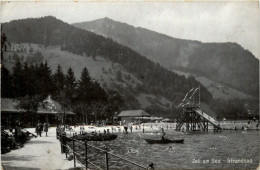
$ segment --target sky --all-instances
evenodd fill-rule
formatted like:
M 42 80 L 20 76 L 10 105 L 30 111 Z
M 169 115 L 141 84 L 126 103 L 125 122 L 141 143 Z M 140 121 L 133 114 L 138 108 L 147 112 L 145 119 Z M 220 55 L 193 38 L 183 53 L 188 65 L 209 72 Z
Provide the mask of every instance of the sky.
M 255 1 L 192 1 L 152 2 L 145 1 L 133 2 L 99 2 L 95 1 L 89 2 L 84 1 L 74 2 L 30 2 L 9 2 L 1 3 L 0 18 L 0 22 L 8 22 L 12 20 L 27 18 L 33 18 L 51 15 L 68 23 L 84 22 L 106 17 L 138 27 L 142 27 L 177 38 L 195 40 L 206 42 L 235 42 L 239 44 L 244 48 L 252 52 L 256 57 L 260 59 L 260 45 L 259 24 L 260 20 L 259 9 L 259 2 Z

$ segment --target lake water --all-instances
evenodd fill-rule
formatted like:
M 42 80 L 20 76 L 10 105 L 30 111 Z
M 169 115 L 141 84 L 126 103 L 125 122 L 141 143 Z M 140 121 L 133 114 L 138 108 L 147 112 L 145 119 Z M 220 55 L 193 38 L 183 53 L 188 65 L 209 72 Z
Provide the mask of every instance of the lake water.
M 155 169 L 210 169 L 256 169 L 259 164 L 259 146 L 260 140 L 259 135 L 259 131 L 252 130 L 250 131 L 223 131 L 218 133 L 210 132 L 206 133 L 202 132 L 193 132 L 189 134 L 182 134 L 175 131 L 167 132 L 167 136 L 172 139 L 185 138 L 184 144 L 148 144 L 143 140 L 144 138 L 155 139 L 159 139 L 161 138 L 160 134 L 155 134 L 151 133 L 145 134 L 139 133 L 119 134 L 117 139 L 113 141 L 97 142 L 90 142 L 88 143 L 102 148 L 106 147 L 109 148 L 109 151 L 115 154 L 120 155 L 132 161 L 147 167 L 153 161 Z M 102 153 L 88 147 L 88 158 L 96 164 L 105 169 L 105 155 Z M 132 165 L 112 156 L 109 156 L 109 165 L 110 169 L 138 169 L 137 167 Z M 230 162 L 233 160 L 240 160 L 245 158 L 248 163 Z M 84 148 L 78 148 L 82 154 L 84 154 Z

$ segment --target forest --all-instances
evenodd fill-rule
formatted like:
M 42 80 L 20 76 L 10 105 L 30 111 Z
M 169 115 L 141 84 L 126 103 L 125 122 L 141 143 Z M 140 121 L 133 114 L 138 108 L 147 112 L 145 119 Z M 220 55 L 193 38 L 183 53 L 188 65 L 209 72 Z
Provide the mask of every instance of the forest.
M 238 99 L 231 101 L 217 100 L 213 99 L 211 93 L 193 77 L 186 78 L 166 69 L 158 64 L 149 60 L 143 56 L 129 48 L 119 44 L 111 39 L 100 36 L 88 31 L 77 28 L 53 17 L 49 16 L 35 19 L 26 19 L 13 21 L 2 24 L 2 29 L 10 42 L 21 43 L 32 43 L 41 44 L 45 46 L 60 46 L 62 50 L 88 57 L 93 57 L 100 56 L 113 62 L 121 64 L 128 72 L 136 76 L 142 83 L 138 88 L 156 96 L 164 96 L 175 105 L 179 104 L 186 92 L 195 87 L 201 86 L 201 101 L 209 105 L 213 111 L 215 111 L 220 118 L 227 117 L 235 117 L 238 113 L 245 114 L 248 110 L 244 107 L 245 101 Z M 68 84 L 58 86 L 55 77 L 59 76 L 55 74 L 60 72 L 58 67 L 56 73 L 52 74 L 46 63 L 29 67 L 20 63 L 15 66 L 13 74 L 5 77 L 4 81 L 9 81 L 10 77 L 14 77 L 18 74 L 22 73 L 19 70 L 32 70 L 23 72 L 23 74 L 37 74 L 37 80 L 32 80 L 36 77 L 31 75 L 32 83 L 25 85 L 29 87 L 37 81 L 38 88 L 29 88 L 26 90 L 20 90 L 26 88 L 20 78 L 14 78 L 13 85 L 17 90 L 12 93 L 5 92 L 9 97 L 21 97 L 32 94 L 40 94 L 43 98 L 50 93 L 56 99 L 62 96 L 66 95 L 67 103 L 78 103 L 79 108 L 74 108 L 84 112 L 85 103 L 80 101 L 90 101 L 86 103 L 96 104 L 95 108 L 100 108 L 102 101 L 107 101 L 112 97 L 99 84 L 86 78 L 85 81 L 90 81 L 91 86 L 83 86 L 81 82 L 83 78 L 77 82 L 74 78 L 72 69 L 68 70 L 67 75 L 64 76 Z M 257 114 L 258 106 L 258 100 L 252 100 L 248 107 L 253 108 L 253 114 Z M 81 96 L 79 88 L 86 88 L 86 91 L 90 90 L 93 95 Z M 155 107 L 151 107 L 147 110 L 160 110 Z M 111 94 L 118 94 L 115 96 L 121 96 L 114 90 Z M 50 77 L 54 77 L 54 81 L 49 81 Z M 110 109 L 117 109 L 114 104 Z M 85 68 L 82 73 L 84 75 L 89 75 L 89 73 L 84 73 Z M 242 106 L 238 103 L 244 103 Z M 168 112 L 173 110 L 165 110 Z M 121 105 L 117 105 L 119 108 Z M 9 87 L 4 87 L 8 89 Z
M 152 62 L 145 57 L 125 46 L 121 45 L 109 38 L 105 38 L 99 35 L 75 27 L 53 17 L 52 16 L 35 19 L 28 19 L 12 21 L 9 23 L 5 23 L 2 25 L 3 31 L 11 42 L 22 43 L 31 43 L 42 44 L 46 46 L 55 45 L 61 46 L 61 50 L 65 50 L 73 53 L 90 57 L 101 56 L 115 63 L 119 63 L 124 66 L 127 71 L 133 74 L 143 82 L 143 88 L 153 93 L 167 97 L 171 101 L 178 101 L 188 91 L 192 88 L 201 85 L 201 89 L 202 93 L 201 100 L 208 104 L 212 99 L 212 95 L 207 91 L 208 90 L 192 77 L 187 79 L 183 76 L 180 76 L 175 73 L 164 68 L 157 63 Z
M 25 110 L 30 113 L 36 113 L 39 106 L 42 105 L 42 101 L 51 95 L 51 98 L 59 102 L 63 109 L 72 111 L 76 113 L 75 120 L 77 122 L 81 122 L 103 120 L 107 120 L 112 121 L 115 112 L 117 112 L 124 107 L 124 101 L 117 91 L 111 90 L 106 91 L 100 86 L 98 82 L 94 81 L 89 75 L 88 69 L 85 67 L 82 71 L 80 80 L 77 81 L 71 68 L 69 68 L 65 75 L 62 68 L 59 64 L 55 73 L 52 72 L 46 62 L 39 65 L 29 65 L 26 63 L 22 64 L 18 61 L 13 69 L 11 74 L 3 65 L 1 74 L 2 80 L 1 79 L 2 98 L 12 98 L 19 99 L 20 102 L 18 107 Z

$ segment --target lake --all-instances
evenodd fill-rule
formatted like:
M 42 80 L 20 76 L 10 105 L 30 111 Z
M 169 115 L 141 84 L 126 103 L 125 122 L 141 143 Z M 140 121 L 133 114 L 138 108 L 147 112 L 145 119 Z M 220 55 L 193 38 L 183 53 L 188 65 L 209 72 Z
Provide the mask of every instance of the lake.
M 93 141 L 88 143 L 101 148 L 109 147 L 109 151 L 113 153 L 121 156 L 146 167 L 148 167 L 149 163 L 153 162 L 155 169 L 224 169 L 256 169 L 259 163 L 259 142 L 260 144 L 259 131 L 254 130 L 240 131 L 227 130 L 218 133 L 210 132 L 206 133 L 202 132 L 194 132 L 187 134 L 181 134 L 180 132 L 172 131 L 167 131 L 167 136 L 172 139 L 185 138 L 184 144 L 148 144 L 143 140 L 144 138 L 155 139 L 160 139 L 162 134 L 148 133 L 133 133 L 125 134 L 119 133 L 117 139 L 113 141 L 97 142 Z M 105 154 L 93 149 L 89 147 L 88 150 L 88 159 L 103 168 L 105 168 Z M 109 165 L 110 169 L 138 169 L 137 167 L 110 155 L 109 158 Z M 83 155 L 84 153 L 84 148 L 77 148 L 82 151 L 78 151 Z

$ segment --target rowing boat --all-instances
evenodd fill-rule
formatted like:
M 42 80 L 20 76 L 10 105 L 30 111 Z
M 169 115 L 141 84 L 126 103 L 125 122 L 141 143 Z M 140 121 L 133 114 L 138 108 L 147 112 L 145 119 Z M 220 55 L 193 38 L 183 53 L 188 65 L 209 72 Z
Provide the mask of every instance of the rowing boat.
M 78 140 L 82 140 L 93 141 L 107 141 L 114 140 L 118 137 L 117 136 L 116 134 L 112 134 L 102 135 L 104 134 L 99 135 L 85 134 L 79 134 L 81 135 L 76 135 L 74 138 Z M 68 140 L 70 140 L 73 138 L 71 137 L 67 137 Z
M 168 140 L 170 139 L 163 140 L 159 140 L 145 139 L 146 142 L 150 144 L 160 144 L 175 143 L 184 143 L 184 139 Z

